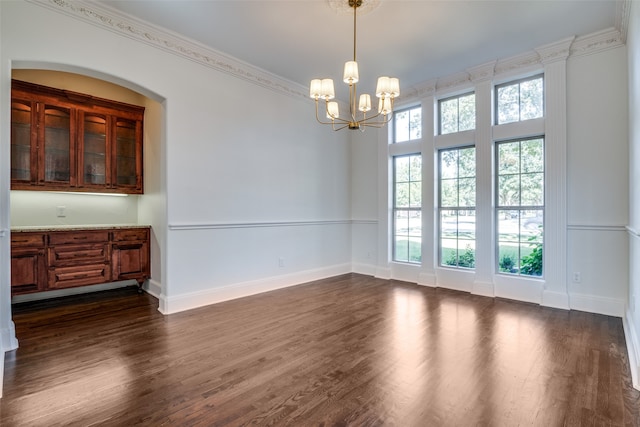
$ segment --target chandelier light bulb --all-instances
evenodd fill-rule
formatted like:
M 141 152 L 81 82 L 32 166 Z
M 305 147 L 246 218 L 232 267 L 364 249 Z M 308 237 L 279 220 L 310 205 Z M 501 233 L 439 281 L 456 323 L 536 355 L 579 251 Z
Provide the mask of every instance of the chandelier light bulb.
M 322 83 L 320 79 L 312 79 L 310 85 L 310 97 L 314 99 L 318 99 L 321 95 L 322 91 Z
M 337 101 L 327 102 L 327 118 L 331 119 L 335 119 L 339 117 L 339 107 Z
M 359 105 L 359 111 L 364 112 L 370 111 L 371 109 L 371 98 L 369 94 L 362 94 L 361 96 L 360 94 Z
M 331 79 L 322 79 L 321 84 L 321 95 L 319 95 L 327 100 L 329 100 L 335 98 L 335 93 L 333 80 Z
M 357 83 L 359 80 L 358 65 L 356 61 L 349 61 L 345 63 L 344 70 L 343 81 L 349 85 Z

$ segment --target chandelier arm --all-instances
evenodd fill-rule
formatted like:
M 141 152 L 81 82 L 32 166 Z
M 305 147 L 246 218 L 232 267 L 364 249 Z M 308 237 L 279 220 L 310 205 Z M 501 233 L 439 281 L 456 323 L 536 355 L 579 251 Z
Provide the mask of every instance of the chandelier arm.
M 343 126 L 336 128 L 334 123 L 333 125 L 332 123 L 332 130 L 334 131 L 338 131 L 344 129 L 348 127 L 348 124 L 344 124 Z

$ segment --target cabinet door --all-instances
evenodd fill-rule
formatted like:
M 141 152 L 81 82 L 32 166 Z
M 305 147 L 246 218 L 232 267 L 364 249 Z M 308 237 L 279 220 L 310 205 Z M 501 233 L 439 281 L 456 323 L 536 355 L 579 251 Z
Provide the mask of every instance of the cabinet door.
M 12 183 L 19 183 L 30 184 L 35 182 L 37 178 L 36 172 L 37 168 L 37 150 L 36 102 L 18 99 L 12 99 L 11 108 L 11 179 Z
M 113 145 L 114 153 L 114 163 L 112 171 L 114 177 L 113 182 L 115 188 L 121 189 L 134 194 L 142 193 L 142 121 L 122 118 L 114 117 L 113 131 L 115 140 Z
M 73 115 L 74 111 L 69 108 L 45 104 L 39 104 L 39 145 L 38 180 L 40 185 L 47 185 L 68 187 L 75 185 L 75 133 L 74 129 L 75 121 Z
M 148 242 L 132 242 L 113 244 L 112 253 L 112 276 L 113 280 L 121 280 L 132 279 L 143 280 L 149 277 L 150 273 L 149 254 L 149 247 Z
M 11 291 L 12 295 L 31 293 L 45 290 L 46 286 L 47 278 L 44 250 L 43 248 L 30 248 L 12 248 L 11 255 Z
M 107 116 L 81 111 L 79 114 L 79 140 L 78 161 L 79 167 L 78 182 L 78 186 L 83 187 L 93 187 L 104 188 L 110 186 L 111 182 L 111 153 L 108 133 L 109 129 Z

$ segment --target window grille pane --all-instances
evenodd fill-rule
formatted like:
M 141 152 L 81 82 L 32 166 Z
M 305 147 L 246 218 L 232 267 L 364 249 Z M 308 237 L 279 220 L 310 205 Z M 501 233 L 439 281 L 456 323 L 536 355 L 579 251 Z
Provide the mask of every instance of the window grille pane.
M 421 107 L 416 107 L 411 109 L 402 110 L 394 113 L 394 139 L 393 143 L 399 143 L 419 139 L 421 138 L 422 121 L 421 114 Z
M 421 137 L 422 122 L 421 113 L 421 108 L 417 108 L 410 110 L 409 131 L 409 139 L 412 140 L 420 139 Z
M 542 139 L 534 139 L 530 140 L 522 141 L 521 148 L 523 153 L 521 157 L 522 161 L 522 173 L 537 172 L 542 172 L 544 169 L 544 148 Z
M 525 120 L 543 117 L 543 78 L 538 78 L 538 79 L 522 82 L 520 86 L 520 120 Z
M 408 111 L 404 111 L 396 113 L 395 118 L 395 142 L 403 142 L 409 140 L 409 125 L 408 127 L 409 119 L 409 115 Z
M 441 134 L 453 133 L 458 131 L 458 98 L 446 101 L 440 102 L 441 126 Z
M 421 207 L 422 186 L 420 182 L 411 182 L 409 185 L 409 206 L 415 208 Z
M 410 206 L 410 198 L 409 193 L 410 185 L 407 181 L 407 183 L 397 183 L 395 189 L 395 207 L 400 208 L 406 208 Z
M 521 199 L 521 204 L 525 206 L 540 206 L 544 204 L 544 175 L 541 173 L 537 173 L 533 174 L 526 174 L 522 175 L 521 184 L 522 188 Z
M 464 178 L 459 180 L 458 201 L 458 206 L 463 207 L 475 207 L 476 183 L 475 178 Z
M 498 93 L 497 97 L 498 101 L 498 124 L 501 124 L 515 122 L 519 120 L 519 89 L 517 84 L 513 85 L 498 88 Z
M 496 101 L 496 112 L 497 124 L 503 124 L 532 119 L 539 118 L 544 116 L 544 81 L 543 76 L 538 76 L 533 78 L 503 85 L 496 87 L 495 95 Z
M 459 98 L 459 131 L 463 131 L 475 129 L 475 119 L 476 115 L 475 108 L 475 94 L 471 94 Z

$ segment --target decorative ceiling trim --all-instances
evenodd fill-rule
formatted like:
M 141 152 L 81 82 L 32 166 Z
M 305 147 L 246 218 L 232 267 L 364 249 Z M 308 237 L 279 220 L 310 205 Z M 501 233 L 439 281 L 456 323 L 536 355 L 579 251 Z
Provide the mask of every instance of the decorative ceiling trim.
M 531 51 L 507 58 L 489 62 L 485 64 L 470 68 L 463 72 L 452 75 L 430 80 L 412 87 L 404 91 L 403 102 L 410 102 L 440 93 L 445 94 L 471 87 L 476 82 L 488 78 L 506 78 L 516 74 L 520 74 L 543 68 L 544 64 L 573 57 L 597 53 L 609 49 L 624 46 L 624 42 L 620 31 L 614 27 L 581 37 L 571 37 L 539 47 Z
M 621 37 L 623 43 L 626 44 L 628 28 L 628 25 L 630 17 L 631 0 L 624 0 L 618 2 L 616 7 L 615 28 L 619 30 Z
M 238 78 L 295 98 L 308 98 L 307 88 L 244 62 L 167 30 L 115 11 L 105 6 L 90 2 L 82 2 L 63 0 L 26 0 L 30 2 L 84 21 L 96 26 L 185 58 L 205 66 L 231 75 Z
M 123 36 L 146 44 L 193 61 L 202 65 L 297 99 L 303 98 L 309 100 L 307 88 L 303 86 L 242 61 L 165 29 L 150 24 L 91 1 L 51 0 L 25 0 L 27 1 L 67 15 Z M 567 39 L 512 57 L 495 61 L 493 71 L 495 77 L 525 72 L 530 69 L 539 68 L 555 56 L 559 59 L 596 53 L 604 50 L 625 45 L 631 0 L 624 0 L 619 3 L 616 13 L 616 28 L 612 28 L 581 37 Z M 483 79 L 483 73 L 489 72 L 485 64 L 474 67 L 462 72 L 426 81 L 403 90 L 402 103 L 410 102 L 439 93 L 451 92 L 471 85 L 474 80 Z M 381 0 L 370 0 L 364 4 L 370 3 L 374 9 Z M 567 53 L 566 42 L 570 46 Z

